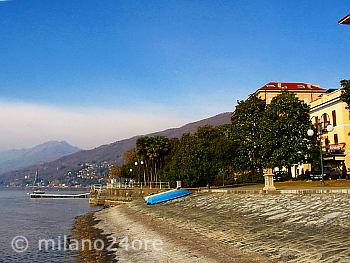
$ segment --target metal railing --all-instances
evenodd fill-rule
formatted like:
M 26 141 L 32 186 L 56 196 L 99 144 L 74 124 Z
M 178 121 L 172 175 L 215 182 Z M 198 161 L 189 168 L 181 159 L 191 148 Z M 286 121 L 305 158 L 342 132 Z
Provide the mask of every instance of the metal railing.
M 170 187 L 170 183 L 168 182 L 126 182 L 122 183 L 118 182 L 119 183 L 111 183 L 104 186 L 100 184 L 96 184 L 91 186 L 91 190 L 94 191 L 101 191 L 105 189 L 111 189 L 130 188 L 147 188 L 152 189 L 156 188 L 163 189 L 169 189 Z

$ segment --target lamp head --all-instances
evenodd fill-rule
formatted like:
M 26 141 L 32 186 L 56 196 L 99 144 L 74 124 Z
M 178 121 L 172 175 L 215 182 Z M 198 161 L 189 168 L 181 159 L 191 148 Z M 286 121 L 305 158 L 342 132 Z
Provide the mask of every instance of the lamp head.
M 310 128 L 307 132 L 307 135 L 311 137 L 314 135 L 314 131 L 311 129 Z
M 329 126 L 328 124 L 326 128 L 328 132 L 332 132 L 334 129 L 334 128 L 330 123 Z

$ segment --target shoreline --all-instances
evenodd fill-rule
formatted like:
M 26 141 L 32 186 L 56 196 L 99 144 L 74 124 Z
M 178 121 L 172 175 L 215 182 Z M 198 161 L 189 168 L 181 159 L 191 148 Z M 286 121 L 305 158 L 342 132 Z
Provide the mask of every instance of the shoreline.
M 98 211 L 90 212 L 84 215 L 79 216 L 75 218 L 75 221 L 72 228 L 72 237 L 79 241 L 84 240 L 90 240 L 93 242 L 97 240 L 102 240 L 106 244 L 112 244 L 108 239 L 108 235 L 103 234 L 101 229 L 95 227 L 100 222 L 95 218 L 95 214 L 101 210 Z M 110 263 L 116 262 L 115 257 L 112 253 L 106 250 L 99 251 L 95 250 L 88 250 L 90 249 L 82 250 L 80 249 L 75 256 L 80 262 L 97 262 L 95 263 L 112 262 Z
M 302 195 L 294 194 L 272 195 L 240 194 L 191 194 L 193 195 L 155 205 L 146 205 L 143 200 L 127 203 L 98 211 L 93 214 L 94 220 L 86 221 L 91 225 L 82 232 L 91 230 L 97 239 L 103 237 L 108 240 L 112 238 L 118 242 L 127 238 L 127 249 L 120 242 L 115 252 L 108 254 L 109 258 L 103 262 L 237 262 L 241 263 L 256 262 L 323 262 L 348 262 L 348 256 L 350 252 L 350 213 L 348 209 L 350 202 L 350 195 L 326 195 L 314 194 Z M 154 241 L 161 241 L 162 245 L 160 251 L 151 246 L 145 247 L 146 241 L 150 244 Z M 83 262 L 99 262 L 90 256 L 91 261 Z M 134 243 L 138 246 L 134 250 Z

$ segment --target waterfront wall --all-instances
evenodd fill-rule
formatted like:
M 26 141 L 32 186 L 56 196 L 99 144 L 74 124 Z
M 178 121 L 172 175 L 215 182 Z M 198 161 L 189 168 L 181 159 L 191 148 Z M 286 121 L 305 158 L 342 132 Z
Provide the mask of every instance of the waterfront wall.
M 106 188 L 91 188 L 90 195 L 89 203 L 96 206 L 100 205 L 108 207 L 117 205 L 123 203 L 142 199 L 152 193 L 156 193 L 164 191 L 169 189 L 159 188 L 142 188 L 138 187 L 128 188 Z M 350 188 L 323 188 L 305 189 L 301 188 L 293 189 L 278 189 L 275 191 L 270 191 L 266 192 L 261 189 L 218 189 L 196 188 L 186 188 L 190 191 L 196 193 L 205 193 L 228 194 L 276 194 L 297 194 L 301 195 L 320 194 L 345 194 L 350 195 Z
M 117 205 L 121 203 L 133 201 L 142 199 L 146 196 L 150 195 L 152 193 L 156 193 L 167 189 L 153 188 L 142 188 L 136 187 L 138 188 L 91 188 L 90 193 L 90 197 L 89 201 L 90 205 L 100 206 L 99 205 L 110 207 Z
M 200 188 L 198 189 L 192 189 L 193 192 L 204 193 L 211 193 L 234 194 L 299 194 L 303 195 L 318 194 L 346 194 L 350 195 L 350 188 L 321 188 L 305 189 L 301 188 L 289 189 L 278 189 L 274 191 L 265 191 L 262 189 L 208 189 Z

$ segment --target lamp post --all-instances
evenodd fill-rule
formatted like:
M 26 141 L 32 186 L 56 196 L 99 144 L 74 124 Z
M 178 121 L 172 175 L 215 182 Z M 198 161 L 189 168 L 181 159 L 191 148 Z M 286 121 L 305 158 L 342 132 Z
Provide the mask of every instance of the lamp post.
M 222 168 L 224 167 L 220 168 L 219 172 L 220 171 L 219 175 L 220 173 L 222 176 L 222 185 L 224 188 L 225 184 L 225 178 L 226 168 Z
M 144 178 L 144 182 L 146 185 L 146 172 L 144 166 L 143 169 L 143 178 L 144 176 L 143 180 Z M 142 166 L 144 165 L 144 161 L 142 159 L 140 162 L 141 167 Z
M 327 121 L 324 122 L 316 122 L 317 128 L 317 136 L 319 140 L 320 144 L 319 146 L 320 152 L 320 157 L 321 175 L 321 185 L 324 186 L 325 186 L 324 179 L 324 171 L 323 162 L 322 143 L 322 135 L 326 132 L 332 132 L 334 128 L 331 124 L 328 124 L 325 129 L 321 127 L 328 123 Z M 311 137 L 314 136 L 315 133 L 313 129 L 309 129 L 307 132 L 307 135 Z M 311 119 L 311 121 L 313 117 L 315 117 L 314 115 Z M 327 114 L 326 114 L 327 116 L 329 115 Z
M 136 160 L 134 163 L 135 167 L 137 167 L 138 166 L 138 162 Z M 140 179 L 140 169 L 138 173 L 137 172 L 138 178 L 139 181 Z M 135 168 L 135 169 L 136 169 L 137 168 Z
M 138 171 L 138 179 L 140 183 L 142 179 L 141 170 L 143 167 L 143 172 L 144 182 L 146 185 L 146 175 L 145 170 L 143 166 L 145 164 L 143 160 L 139 161 L 135 161 L 134 164 L 136 168 L 139 164 L 140 165 Z

